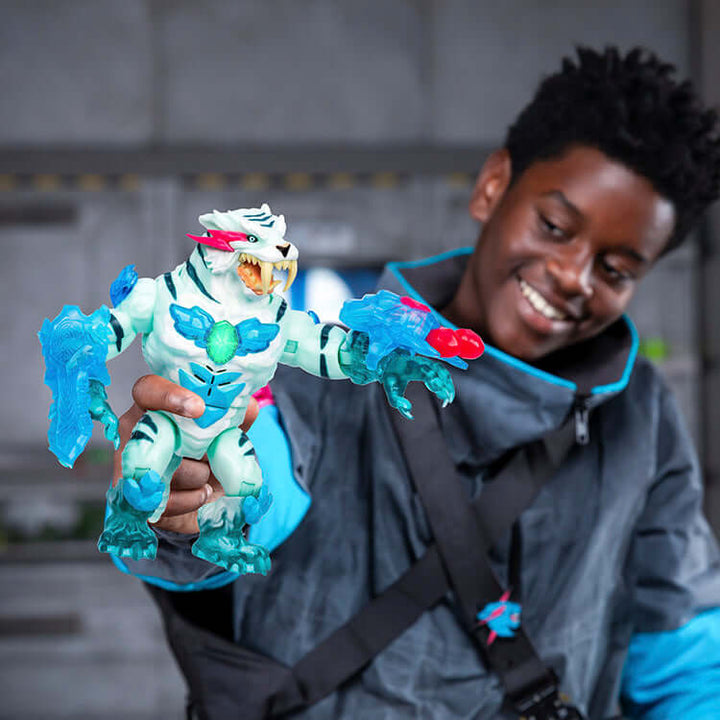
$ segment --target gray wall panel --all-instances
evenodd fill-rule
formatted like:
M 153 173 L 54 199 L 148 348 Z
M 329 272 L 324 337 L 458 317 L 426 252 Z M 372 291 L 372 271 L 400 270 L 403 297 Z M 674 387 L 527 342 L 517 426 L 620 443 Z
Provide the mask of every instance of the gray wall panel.
M 496 142 L 504 137 L 506 127 L 527 101 L 541 76 L 556 71 L 560 57 L 571 53 L 577 43 L 600 47 L 612 43 L 626 48 L 637 44 L 646 45 L 668 60 L 677 64 L 682 73 L 688 71 L 687 3 L 677 0 L 637 0 L 630 3 L 619 0 L 583 3 L 554 0 L 506 0 L 502 3 L 480 2 L 476 0 L 434 0 L 432 87 L 433 99 L 428 105 L 432 112 L 433 137 L 438 140 L 460 142 Z
M 400 2 L 372 3 L 310 1 L 272 0 L 262 3 L 194 2 L 186 0 L 167 4 L 158 15 L 162 50 L 161 71 L 165 81 L 162 123 L 164 139 L 171 141 L 251 141 L 274 142 L 351 140 L 366 141 L 410 140 L 420 136 L 426 114 L 420 60 L 424 52 L 421 17 L 412 3 Z
M 152 54 L 150 26 L 145 2 L 141 0 L 71 0 L 67 2 L 48 0 L 4 0 L 0 8 L 0 143 L 135 143 L 149 140 L 152 132 Z

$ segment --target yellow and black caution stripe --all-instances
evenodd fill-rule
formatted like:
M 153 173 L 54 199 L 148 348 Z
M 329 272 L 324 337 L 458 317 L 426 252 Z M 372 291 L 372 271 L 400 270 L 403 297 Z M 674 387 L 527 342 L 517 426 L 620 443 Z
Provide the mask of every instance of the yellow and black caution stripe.
M 340 192 L 360 188 L 391 190 L 405 187 L 417 174 L 383 171 L 379 172 L 338 172 L 316 173 L 303 172 L 269 173 L 260 172 L 232 173 L 204 172 L 179 175 L 184 190 L 212 192 L 232 190 L 257 191 L 286 191 L 290 192 L 333 191 Z M 0 193 L 20 191 L 32 191 L 40 193 L 75 191 L 90 193 L 111 191 L 134 192 L 142 188 L 145 176 L 138 173 L 110 174 L 90 173 L 67 174 L 47 173 L 24 174 L 0 173 Z M 474 174 L 461 172 L 441 175 L 451 187 L 463 188 L 471 186 L 474 181 Z

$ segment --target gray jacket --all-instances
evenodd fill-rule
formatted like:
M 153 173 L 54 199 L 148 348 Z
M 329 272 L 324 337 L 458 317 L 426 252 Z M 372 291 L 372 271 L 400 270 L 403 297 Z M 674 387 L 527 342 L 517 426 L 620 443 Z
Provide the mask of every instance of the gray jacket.
M 491 347 L 466 372 L 454 372 L 457 400 L 441 412 L 442 431 L 453 458 L 471 493 L 481 493 L 485 468 L 506 451 L 543 436 L 575 412 L 581 429 L 588 412 L 589 443 L 574 446 L 560 470 L 518 520 L 516 535 L 520 540 L 519 578 L 524 627 L 542 657 L 559 672 L 563 690 L 594 719 L 615 713 L 621 672 L 632 633 L 674 629 L 707 608 L 720 606 L 720 562 L 716 545 L 701 513 L 701 481 L 692 445 L 673 398 L 660 376 L 647 361 L 636 357 L 637 339 L 630 323 L 623 319 L 593 340 L 547 359 L 541 367 L 527 365 Z M 274 554 L 271 575 L 242 577 L 234 585 L 236 638 L 240 644 L 292 665 L 418 559 L 431 540 L 424 512 L 412 488 L 380 388 L 319 380 L 295 371 L 281 370 L 272 385 L 284 429 L 290 440 L 295 478 L 312 493 L 313 503 L 300 526 Z M 430 611 L 385 650 L 358 679 L 307 711 L 302 718 L 499 718 L 502 695 L 498 680 L 486 672 L 471 642 L 459 626 L 450 597 Z M 384 286 L 441 308 L 452 296 L 468 255 L 456 251 L 437 261 L 393 265 L 383 278 Z M 176 545 L 162 543 L 160 559 L 170 577 L 207 571 Z M 510 537 L 493 548 L 491 560 L 500 578 L 507 581 Z

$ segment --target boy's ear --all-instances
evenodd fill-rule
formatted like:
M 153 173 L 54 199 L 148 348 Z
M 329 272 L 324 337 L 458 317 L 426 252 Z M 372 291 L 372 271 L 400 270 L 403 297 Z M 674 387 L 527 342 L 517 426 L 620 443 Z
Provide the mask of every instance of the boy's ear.
M 492 214 L 510 183 L 512 172 L 512 168 L 510 156 L 507 150 L 503 148 L 492 153 L 485 162 L 479 174 L 470 200 L 469 209 L 472 218 L 481 222 L 486 222 Z

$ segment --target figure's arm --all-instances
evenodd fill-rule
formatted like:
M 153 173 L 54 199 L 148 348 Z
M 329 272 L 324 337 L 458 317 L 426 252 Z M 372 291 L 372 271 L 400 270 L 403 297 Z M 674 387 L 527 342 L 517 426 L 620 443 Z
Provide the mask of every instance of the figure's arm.
M 52 389 L 53 401 L 50 411 L 49 446 L 62 464 L 70 468 L 86 446 L 92 432 L 92 419 L 104 423 L 106 436 L 117 446 L 119 440 L 117 432 L 117 418 L 108 404 L 105 388 L 111 382 L 105 363 L 128 347 L 138 332 L 147 332 L 151 329 L 155 298 L 155 281 L 147 279 L 139 280 L 132 266 L 123 270 L 111 289 L 111 296 L 119 306 L 110 311 L 105 305 L 86 317 L 77 306 L 65 306 L 54 320 L 45 320 L 39 334 L 46 366 L 45 383 Z
M 411 404 L 404 396 L 405 389 L 410 381 L 421 381 L 447 405 L 454 397 L 454 387 L 448 370 L 439 360 L 439 356 L 430 358 L 409 351 L 401 347 L 392 348 L 378 360 L 366 332 L 347 331 L 330 324 L 316 324 L 308 314 L 296 311 L 289 311 L 284 329 L 286 342 L 280 362 L 291 366 L 298 367 L 320 377 L 332 379 L 349 379 L 358 385 L 377 381 L 383 385 L 389 404 L 406 417 L 411 418 Z
M 128 348 L 138 334 L 144 334 L 152 331 L 153 319 L 157 288 L 156 281 L 149 278 L 143 278 L 137 280 L 133 287 L 123 299 L 119 301 L 116 307 L 110 310 L 110 325 L 113 335 L 109 345 L 106 362 L 112 359 Z
M 340 352 L 347 336 L 347 332 L 335 325 L 326 323 L 316 323 L 307 313 L 289 310 L 283 319 L 283 329 L 285 340 L 285 347 L 280 359 L 280 363 L 301 369 L 319 377 L 334 379 L 345 379 L 349 376 L 343 371 L 340 360 Z
M 667 391 L 662 400 L 661 417 L 657 442 L 658 456 L 656 479 L 648 495 L 646 506 L 636 529 L 628 566 L 634 591 L 634 634 L 623 673 L 622 693 L 627 716 L 635 720 L 655 720 L 691 717 L 697 720 L 720 718 L 720 559 L 717 544 L 702 513 L 702 482 L 692 442 L 672 396 Z

